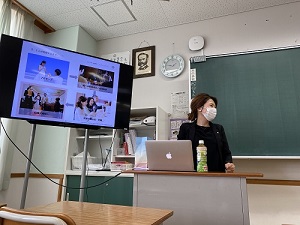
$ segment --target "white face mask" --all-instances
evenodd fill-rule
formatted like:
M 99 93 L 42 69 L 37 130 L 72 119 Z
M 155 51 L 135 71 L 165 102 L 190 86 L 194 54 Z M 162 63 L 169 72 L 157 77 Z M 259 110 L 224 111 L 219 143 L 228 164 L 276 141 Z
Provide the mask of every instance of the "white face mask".
M 215 118 L 217 114 L 217 110 L 216 108 L 208 107 L 210 108 L 206 108 L 206 112 L 204 113 L 202 112 L 203 115 L 208 121 L 212 121 L 214 118 L 215 120 Z

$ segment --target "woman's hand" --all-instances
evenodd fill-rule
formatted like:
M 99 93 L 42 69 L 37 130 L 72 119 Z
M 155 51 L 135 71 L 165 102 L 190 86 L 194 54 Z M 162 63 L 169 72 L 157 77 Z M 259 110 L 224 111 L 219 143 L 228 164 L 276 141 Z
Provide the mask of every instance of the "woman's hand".
M 235 169 L 235 165 L 232 163 L 226 163 L 225 166 L 226 172 L 231 173 L 233 173 Z

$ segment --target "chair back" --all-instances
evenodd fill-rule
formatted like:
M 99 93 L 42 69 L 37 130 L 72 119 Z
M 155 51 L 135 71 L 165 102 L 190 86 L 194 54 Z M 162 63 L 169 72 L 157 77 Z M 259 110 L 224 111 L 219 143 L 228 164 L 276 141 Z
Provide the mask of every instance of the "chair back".
M 1 207 L 0 210 L 0 225 L 76 225 L 76 224 L 72 218 L 65 214 L 57 213 L 47 213 L 29 212 L 21 210 L 19 210 L 7 207 Z

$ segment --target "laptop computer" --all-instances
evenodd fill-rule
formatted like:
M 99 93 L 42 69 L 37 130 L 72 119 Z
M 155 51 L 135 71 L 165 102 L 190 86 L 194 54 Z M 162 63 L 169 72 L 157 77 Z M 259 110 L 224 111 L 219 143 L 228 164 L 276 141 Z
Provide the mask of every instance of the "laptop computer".
M 192 142 L 189 140 L 149 140 L 145 142 L 148 168 L 148 170 L 173 171 L 194 171 L 193 153 L 192 148 Z

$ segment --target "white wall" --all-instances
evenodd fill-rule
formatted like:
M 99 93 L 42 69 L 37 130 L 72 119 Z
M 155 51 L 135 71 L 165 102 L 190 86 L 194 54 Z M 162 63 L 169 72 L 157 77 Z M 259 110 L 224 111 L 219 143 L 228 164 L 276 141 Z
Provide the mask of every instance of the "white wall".
M 32 40 L 39 43 L 44 43 L 45 39 L 45 34 L 42 30 L 35 26 L 34 25 L 33 34 Z
M 34 153 L 32 159 L 36 166 L 44 173 L 63 174 L 65 170 L 66 147 L 68 138 L 68 128 L 51 126 L 47 126 L 37 125 L 34 146 L 34 150 L 33 148 Z M 30 171 L 33 173 L 38 173 L 38 171 L 34 168 Z
M 50 204 L 48 203 L 56 202 L 58 194 L 58 186 L 47 179 L 39 178 L 30 178 L 28 182 L 28 186 L 25 204 L 24 208 L 33 207 L 39 205 Z M 19 209 L 21 202 L 24 178 L 11 178 L 10 185 L 10 189 L 7 191 L 0 191 L 0 203 L 7 203 L 8 207 Z M 52 179 L 54 182 L 59 183 L 59 179 Z
M 300 2 L 280 6 L 248 12 L 236 15 L 232 15 L 204 21 L 158 30 L 101 41 L 98 45 L 98 55 L 124 51 L 130 51 L 138 47 L 144 40 L 150 44 L 156 46 L 156 75 L 153 77 L 135 79 L 133 87 L 132 107 L 135 108 L 158 105 L 166 111 L 171 113 L 170 98 L 170 93 L 176 91 L 189 91 L 189 75 L 188 68 L 185 69 L 183 74 L 174 79 L 168 79 L 162 76 L 159 67 L 165 56 L 175 53 L 182 54 L 187 64 L 190 57 L 198 55 L 202 55 L 202 52 L 193 52 L 188 49 L 188 42 L 191 37 L 198 35 L 203 36 L 205 40 L 204 55 L 215 55 L 273 48 L 278 47 L 294 46 L 299 44 L 300 32 L 299 26 L 300 16 L 299 12 L 300 8 Z M 250 215 L 251 225 L 259 225 L 300 224 L 300 206 L 299 201 L 300 191 L 300 187 L 260 185 L 248 185 Z M 244 172 L 259 172 L 264 173 L 266 179 L 291 179 L 300 180 L 300 160 L 283 160 L 261 159 L 257 160 L 239 159 L 235 159 L 237 171 Z M 147 47 L 144 44 L 140 47 Z M 175 50 L 173 52 L 173 42 Z
M 291 4 L 234 15 L 222 17 L 210 20 L 163 29 L 117 38 L 105 40 L 99 42 L 97 55 L 107 54 L 116 52 L 129 51 L 138 47 L 144 40 L 150 44 L 156 46 L 156 74 L 154 77 L 134 79 L 134 83 L 132 103 L 133 108 L 156 105 L 162 107 L 165 111 L 170 112 L 170 93 L 174 91 L 188 90 L 188 68 L 185 69 L 182 75 L 174 79 L 164 78 L 160 72 L 160 65 L 164 58 L 169 55 L 175 53 L 182 54 L 187 64 L 190 57 L 203 54 L 200 52 L 193 52 L 188 49 L 188 42 L 191 37 L 198 35 L 203 36 L 205 40 L 204 55 L 213 55 L 225 53 L 240 52 L 251 50 L 264 49 L 293 45 L 297 44 L 300 35 L 299 22 L 300 16 L 298 12 L 300 7 L 300 3 Z M 140 47 L 146 47 L 145 42 Z
M 78 35 L 77 52 L 83 53 L 86 54 L 95 56 L 96 55 L 97 43 L 85 30 L 80 27 L 79 26 Z
M 13 155 L 13 149 L 14 149 L 12 144 L 7 137 L 8 134 L 12 139 L 16 131 L 16 125 L 15 121 L 8 119 L 1 118 L 0 137 L 0 190 L 7 190 L 9 186 L 10 178 L 10 172 L 12 167 Z
M 65 29 L 55 31 L 57 32 L 50 33 L 45 36 L 45 44 L 49 44 L 48 45 L 62 48 L 67 49 L 72 51 L 76 51 L 77 49 L 78 38 L 79 26 L 75 26 Z
M 43 173 L 48 174 L 56 174 L 54 173 L 64 174 L 65 152 L 66 145 L 62 145 L 68 137 L 61 131 L 66 128 L 46 127 L 37 125 L 32 161 Z M 11 173 L 24 173 L 26 169 L 26 165 L 27 161 L 24 154 L 28 157 L 30 136 L 31 135 L 32 125 L 25 121 L 17 120 L 13 120 L 12 124 L 14 132 L 15 133 L 9 132 L 10 137 L 19 150 L 8 141 L 8 151 L 12 153 L 13 159 L 8 158 L 7 161 L 12 161 L 11 168 Z M 29 207 L 54 202 L 57 200 L 58 186 L 47 179 L 35 178 L 30 178 L 28 184 L 25 207 Z M 8 204 L 9 207 L 18 208 L 20 207 L 21 200 L 24 181 L 24 178 L 12 178 L 9 180 L 5 180 L 4 184 L 8 186 L 7 190 L 0 191 L 0 202 L 4 202 Z M 34 173 L 38 172 L 32 166 L 30 172 Z M 58 182 L 57 178 L 52 180 Z M 57 140 L 58 142 L 53 141 L 52 139 Z

